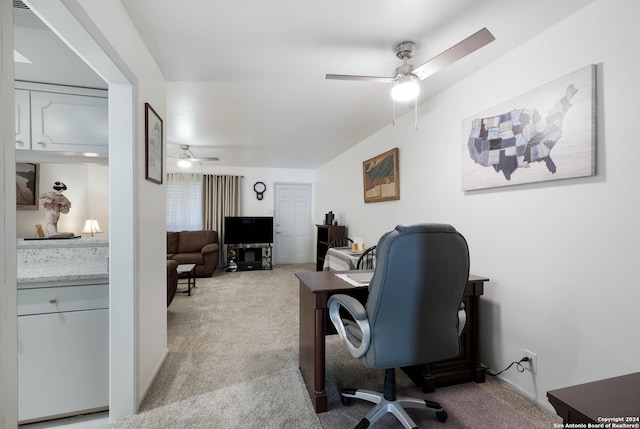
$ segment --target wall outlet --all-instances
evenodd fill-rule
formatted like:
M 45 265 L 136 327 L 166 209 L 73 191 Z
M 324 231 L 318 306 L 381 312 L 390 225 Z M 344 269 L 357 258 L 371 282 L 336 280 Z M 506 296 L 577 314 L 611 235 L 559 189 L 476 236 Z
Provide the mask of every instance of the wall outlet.
M 529 361 L 523 363 L 524 368 L 530 371 L 534 374 L 537 374 L 537 354 L 526 349 L 524 351 L 524 356 L 529 358 Z

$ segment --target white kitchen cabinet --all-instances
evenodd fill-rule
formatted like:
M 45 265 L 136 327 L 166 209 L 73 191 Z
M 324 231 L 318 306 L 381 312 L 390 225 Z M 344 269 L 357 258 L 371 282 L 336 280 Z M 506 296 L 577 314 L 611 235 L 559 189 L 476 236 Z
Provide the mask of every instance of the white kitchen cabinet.
M 52 157 L 85 155 L 81 154 L 98 154 L 98 157 L 105 157 L 108 153 L 108 91 L 100 89 L 85 88 L 20 81 L 15 81 L 16 143 L 16 159 L 26 162 L 37 161 L 40 152 L 47 152 L 39 157 L 48 160 Z
M 15 139 L 16 149 L 31 149 L 31 135 L 30 112 L 30 94 L 28 90 L 15 89 Z
M 32 150 L 75 152 L 108 153 L 108 99 L 103 97 L 49 92 L 31 91 L 31 124 Z
M 108 369 L 109 344 L 108 339 L 108 283 L 81 284 L 77 281 L 64 283 L 58 287 L 56 282 L 37 284 L 23 284 L 18 291 L 18 418 L 20 423 L 24 423 L 108 409 L 109 400 Z

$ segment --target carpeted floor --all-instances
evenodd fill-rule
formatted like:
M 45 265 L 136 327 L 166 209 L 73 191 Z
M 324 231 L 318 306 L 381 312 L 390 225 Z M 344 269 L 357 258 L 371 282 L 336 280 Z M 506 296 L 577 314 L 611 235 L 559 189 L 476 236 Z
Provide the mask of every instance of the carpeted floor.
M 120 420 L 113 426 L 118 429 L 207 428 L 269 428 L 340 429 L 353 427 L 369 409 L 369 404 L 357 400 L 347 408 L 340 403 L 338 390 L 343 387 L 363 387 L 379 390 L 382 384 L 383 373 L 366 369 L 351 357 L 336 337 L 327 337 L 327 381 L 330 411 L 318 415 L 314 412 L 298 368 L 298 283 L 294 272 L 314 270 L 313 264 L 276 266 L 274 270 L 226 273 L 217 271 L 213 278 L 199 279 L 191 297 L 179 293 L 168 309 L 168 339 L 169 353 L 137 414 Z M 423 394 L 398 370 L 399 394 L 440 401 L 450 415 L 445 427 L 429 412 L 410 409 L 410 414 L 421 428 L 549 428 L 559 421 L 495 381 L 482 384 L 467 384 L 438 389 L 434 394 Z M 392 416 L 386 416 L 373 427 L 377 429 L 398 428 L 398 423 Z

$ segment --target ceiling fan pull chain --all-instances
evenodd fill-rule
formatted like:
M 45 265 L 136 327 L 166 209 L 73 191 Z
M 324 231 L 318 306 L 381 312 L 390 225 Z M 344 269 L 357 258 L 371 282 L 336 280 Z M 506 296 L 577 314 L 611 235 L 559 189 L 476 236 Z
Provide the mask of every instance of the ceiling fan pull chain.
M 417 108 L 417 98 L 419 97 L 415 97 L 414 100 L 414 125 L 416 132 L 417 130 L 417 121 L 418 117 Z
M 393 121 L 392 119 L 393 126 L 395 126 L 396 120 L 396 113 L 395 104 L 395 100 L 392 100 L 393 112 Z

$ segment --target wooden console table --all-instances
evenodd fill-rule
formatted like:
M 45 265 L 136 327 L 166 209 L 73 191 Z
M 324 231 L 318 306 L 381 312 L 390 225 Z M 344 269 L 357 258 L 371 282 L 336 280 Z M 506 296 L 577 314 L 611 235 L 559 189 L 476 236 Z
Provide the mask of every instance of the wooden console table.
M 640 372 L 602 380 L 549 391 L 547 393 L 547 398 L 562 419 L 564 424 L 571 423 L 592 423 L 597 424 L 616 423 L 630 425 L 618 427 L 640 427 Z
M 299 299 L 300 324 L 299 339 L 299 366 L 313 405 L 317 413 L 327 412 L 327 397 L 325 377 L 325 335 L 335 332 L 328 316 L 327 302 L 331 295 L 340 293 L 350 295 L 364 302 L 368 294 L 367 287 L 355 287 L 337 277 L 336 271 L 296 272 L 300 282 Z M 479 333 L 479 298 L 483 293 L 483 285 L 487 278 L 470 275 L 465 292 L 464 300 L 467 313 L 467 322 L 461 336 L 462 352 L 457 358 L 441 362 L 402 369 L 426 392 L 433 391 L 436 387 L 472 381 L 484 382 L 485 378 L 484 367 L 480 364 Z

